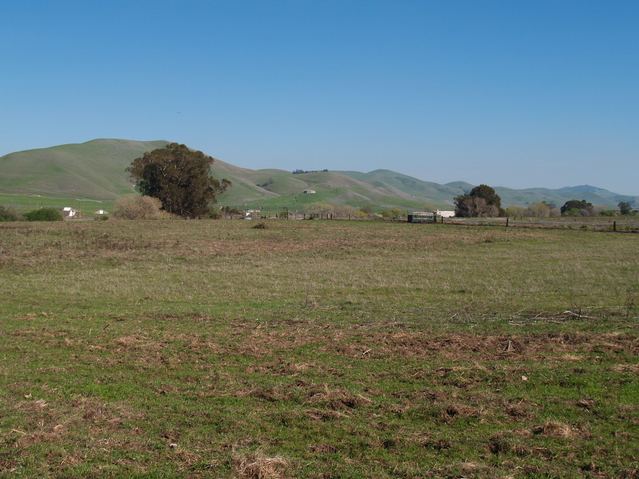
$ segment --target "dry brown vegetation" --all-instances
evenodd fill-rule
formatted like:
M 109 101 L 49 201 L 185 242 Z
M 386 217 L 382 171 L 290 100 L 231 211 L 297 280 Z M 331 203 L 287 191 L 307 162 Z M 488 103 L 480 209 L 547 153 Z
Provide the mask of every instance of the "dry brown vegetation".
M 235 456 L 235 465 L 238 477 L 241 479 L 283 479 L 287 476 L 285 474 L 288 467 L 288 463 L 283 457 L 268 457 L 259 451 L 242 456 Z

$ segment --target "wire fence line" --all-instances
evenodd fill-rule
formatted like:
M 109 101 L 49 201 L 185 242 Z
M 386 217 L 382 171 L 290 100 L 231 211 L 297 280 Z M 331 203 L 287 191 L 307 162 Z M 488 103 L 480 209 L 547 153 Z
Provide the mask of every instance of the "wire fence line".
M 489 226 L 511 228 L 565 229 L 572 230 L 600 231 L 634 233 L 639 233 L 639 217 L 635 216 L 629 217 L 570 217 L 548 218 L 452 218 L 444 220 L 444 224 L 470 226 Z
M 479 226 L 513 228 L 556 229 L 630 233 L 639 233 L 639 216 L 593 217 L 563 217 L 542 218 L 534 217 L 516 217 L 465 218 L 457 217 L 447 218 L 437 217 L 433 221 L 422 222 L 422 224 L 431 224 L 435 223 L 445 225 L 468 226 Z M 243 219 L 318 220 L 376 221 L 398 223 L 407 223 L 407 217 L 385 218 L 380 215 L 348 215 L 332 213 L 307 213 L 295 211 L 262 211 L 255 215 L 246 217 Z M 236 219 L 242 216 L 235 216 Z

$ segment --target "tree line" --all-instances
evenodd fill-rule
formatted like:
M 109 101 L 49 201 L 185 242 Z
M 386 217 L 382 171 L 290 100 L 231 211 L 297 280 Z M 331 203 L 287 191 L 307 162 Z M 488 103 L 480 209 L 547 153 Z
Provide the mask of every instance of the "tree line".
M 629 201 L 619 201 L 617 210 L 596 208 L 592 203 L 585 200 L 572 199 L 567 201 L 559 208 L 553 203 L 544 201 L 538 202 L 525 207 L 519 206 L 511 206 L 504 209 L 501 205 L 501 199 L 493 188 L 485 184 L 481 184 L 465 194 L 457 196 L 454 201 L 456 216 L 461 217 L 495 217 L 499 216 L 518 217 L 527 217 L 592 216 L 602 215 L 606 216 L 623 215 L 632 215 L 638 213 Z

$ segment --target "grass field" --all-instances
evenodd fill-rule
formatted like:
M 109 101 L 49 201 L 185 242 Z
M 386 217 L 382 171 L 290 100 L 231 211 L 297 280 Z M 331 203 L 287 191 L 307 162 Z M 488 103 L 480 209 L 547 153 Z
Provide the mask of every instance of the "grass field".
M 116 222 L 110 221 L 45 224 L 3 223 L 0 232 L 0 477 L 73 477 L 418 478 L 426 477 L 535 478 L 637 478 L 639 472 L 639 235 L 575 231 L 331 221 L 266 222 L 266 229 L 255 229 L 250 221 L 197 221 Z
M 92 217 L 95 211 L 99 209 L 104 209 L 111 211 L 115 201 L 107 200 L 100 200 L 76 198 L 63 198 L 38 195 L 0 194 L 0 205 L 14 210 L 21 213 L 44 207 L 58 208 L 59 209 L 69 206 L 81 211 L 84 216 Z

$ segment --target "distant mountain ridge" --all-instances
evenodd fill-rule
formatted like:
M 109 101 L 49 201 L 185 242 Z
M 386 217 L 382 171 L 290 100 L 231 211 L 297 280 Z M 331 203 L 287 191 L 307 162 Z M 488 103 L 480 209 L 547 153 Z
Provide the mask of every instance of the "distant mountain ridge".
M 233 185 L 220 199 L 220 203 L 238 207 L 295 208 L 311 203 L 321 202 L 357 206 L 416 208 L 452 208 L 454 197 L 471 189 L 473 184 L 459 181 L 442 184 L 422 180 L 390 170 L 380 169 L 365 173 L 354 171 L 316 171 L 305 173 L 295 173 L 278 169 L 251 170 L 216 160 L 212 168 L 213 175 L 231 180 Z M 13 153 L 0 157 L 0 193 L 109 200 L 134 191 L 126 170 L 133 159 L 148 151 L 165 146 L 167 141 L 142 141 L 111 139 L 98 139 L 79 144 L 70 144 Z M 557 189 L 539 188 L 514 189 L 505 187 L 495 187 L 504 205 L 525 205 L 544 200 L 560 205 L 570 199 L 584 199 L 596 205 L 614 208 L 620 200 L 639 203 L 639 197 L 619 194 L 589 185 L 582 185 Z M 313 194 L 304 194 L 305 190 L 314 190 Z

